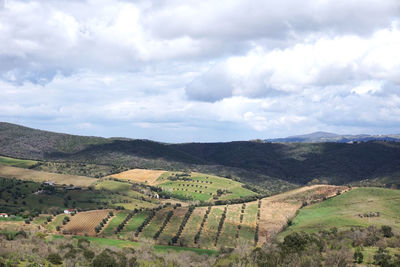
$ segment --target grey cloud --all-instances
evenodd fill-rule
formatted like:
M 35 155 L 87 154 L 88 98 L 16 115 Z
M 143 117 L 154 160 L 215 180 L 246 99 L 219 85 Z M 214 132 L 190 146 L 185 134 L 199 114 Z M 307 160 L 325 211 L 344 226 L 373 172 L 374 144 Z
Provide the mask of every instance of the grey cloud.
M 233 92 L 233 87 L 231 83 L 231 78 L 227 76 L 223 69 L 218 67 L 212 69 L 200 77 L 196 79 L 190 83 L 186 86 L 185 91 L 190 100 L 194 100 L 210 102 L 214 102 L 222 99 L 231 97 Z

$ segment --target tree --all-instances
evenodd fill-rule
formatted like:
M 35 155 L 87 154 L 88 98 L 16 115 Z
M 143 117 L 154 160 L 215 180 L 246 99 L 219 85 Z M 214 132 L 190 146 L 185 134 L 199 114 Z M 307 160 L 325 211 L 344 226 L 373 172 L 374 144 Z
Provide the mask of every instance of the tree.
M 384 237 L 391 238 L 389 237 L 393 237 L 394 233 L 393 235 L 392 228 L 390 226 L 384 225 L 381 228 L 381 229 L 383 233 Z
M 47 259 L 50 263 L 55 264 L 57 265 L 62 264 L 62 259 L 60 255 L 56 253 L 53 253 L 48 255 Z
M 353 256 L 354 262 L 359 264 L 363 262 L 363 255 L 361 251 L 360 247 L 357 247 L 356 251 L 355 251 Z

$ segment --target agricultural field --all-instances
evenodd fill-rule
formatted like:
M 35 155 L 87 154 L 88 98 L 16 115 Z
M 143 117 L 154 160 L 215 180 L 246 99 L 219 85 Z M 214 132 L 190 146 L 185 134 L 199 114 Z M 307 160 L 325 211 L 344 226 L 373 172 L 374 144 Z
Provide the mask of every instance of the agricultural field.
M 185 246 L 198 246 L 194 244 L 194 239 L 199 229 L 201 223 L 208 208 L 206 207 L 197 207 L 192 213 L 182 233 L 178 242 L 178 243 L 182 243 Z
M 217 246 L 235 247 L 236 239 L 236 235 L 238 228 L 239 223 L 240 225 L 241 206 L 243 205 L 230 205 L 227 209 L 226 219 L 225 219 L 221 233 L 218 242 Z M 254 240 L 254 235 L 253 238 Z
M 37 161 L 31 160 L 27 160 L 12 158 L 8 157 L 0 156 L 0 165 L 6 165 L 14 167 L 23 168 L 29 168 L 37 164 L 39 162 Z
M 343 230 L 358 226 L 365 227 L 372 225 L 379 227 L 383 225 L 390 225 L 395 231 L 400 232 L 400 191 L 396 190 L 379 188 L 367 188 L 356 188 L 346 193 L 331 199 L 312 205 L 302 208 L 294 220 L 292 225 L 279 235 L 281 237 L 295 231 L 316 232 L 334 227 Z
M 251 203 L 246 203 L 246 206 L 244 212 L 243 218 L 239 232 L 239 238 L 240 240 L 244 240 L 246 242 L 253 243 L 254 241 L 256 225 L 257 220 L 258 204 L 257 202 L 249 202 Z
M 158 239 L 158 243 L 163 244 L 169 244 L 172 238 L 177 232 L 188 209 L 189 208 L 183 207 L 185 208 L 178 208 L 174 210 L 174 213 L 166 227 L 160 235 Z
M 114 216 L 106 226 L 104 230 L 103 230 L 101 234 L 104 236 L 109 236 L 114 235 L 117 228 L 123 221 L 128 215 L 130 213 L 126 211 L 120 211 Z
M 148 211 L 144 211 L 136 214 L 132 217 L 125 226 L 123 230 L 121 231 L 121 235 L 125 237 L 133 237 L 134 234 L 139 227 L 144 221 L 147 217 L 148 217 L 149 213 Z
M 47 229 L 52 232 L 56 231 L 57 226 L 60 227 L 62 226 L 63 221 L 65 217 L 69 217 L 70 218 L 72 216 L 65 214 L 58 214 L 53 218 L 51 222 L 46 225 L 46 229 Z
M 237 199 L 255 196 L 255 193 L 243 187 L 243 184 L 230 179 L 193 172 L 189 174 L 168 172 L 160 176 L 157 180 L 157 185 L 163 189 L 163 191 L 178 199 L 189 200 L 198 200 L 203 202 L 213 200 L 224 200 Z
M 293 219 L 299 209 L 307 203 L 313 203 L 334 196 L 339 192 L 344 192 L 349 189 L 346 187 L 323 185 L 315 185 L 313 186 L 307 186 L 270 197 L 262 199 L 261 203 L 258 239 L 258 244 L 261 244 L 270 240 L 286 226 L 289 220 Z
M 75 186 L 88 187 L 98 180 L 97 179 L 83 176 L 78 176 L 45 172 L 28 169 L 14 167 L 10 166 L 0 165 L 0 177 L 9 178 L 17 178 L 21 180 L 26 180 L 38 182 L 53 181 L 58 185 L 62 185 L 64 184 L 69 185 L 71 184 Z
M 159 230 L 164 221 L 166 217 L 168 212 L 172 210 L 172 207 L 168 207 L 170 208 L 165 208 L 157 212 L 148 225 L 144 228 L 142 232 L 140 233 L 139 238 L 149 239 L 153 239 L 154 234 Z
M 70 216 L 70 221 L 64 226 L 63 226 L 61 230 L 74 235 L 86 235 L 95 236 L 95 228 L 103 219 L 107 217 L 107 216 L 111 210 L 92 210 L 94 211 L 79 212 L 73 216 Z
M 202 247 L 213 247 L 217 234 L 218 227 L 224 208 L 223 206 L 216 206 L 212 208 L 200 237 L 199 241 L 199 245 Z
M 108 176 L 109 177 L 111 177 L 123 180 L 127 180 L 140 183 L 145 183 L 150 185 L 154 185 L 156 181 L 160 176 L 166 172 L 167 171 L 157 170 L 137 169 L 133 169 L 131 170 L 130 170 Z

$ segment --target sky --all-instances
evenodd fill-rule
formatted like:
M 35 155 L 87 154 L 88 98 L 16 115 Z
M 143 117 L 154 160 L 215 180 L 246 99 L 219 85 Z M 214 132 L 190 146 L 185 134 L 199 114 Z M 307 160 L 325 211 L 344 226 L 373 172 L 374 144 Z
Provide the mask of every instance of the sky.
M 165 142 L 209 142 L 281 137 L 318 131 L 325 131 L 343 134 L 400 134 L 400 0 L 394 0 L 217 0 L 168 0 L 138 0 L 134 1 L 100 0 L 0 0 L 0 121 L 20 124 L 35 128 L 74 134 L 110 137 L 125 137 L 149 139 Z

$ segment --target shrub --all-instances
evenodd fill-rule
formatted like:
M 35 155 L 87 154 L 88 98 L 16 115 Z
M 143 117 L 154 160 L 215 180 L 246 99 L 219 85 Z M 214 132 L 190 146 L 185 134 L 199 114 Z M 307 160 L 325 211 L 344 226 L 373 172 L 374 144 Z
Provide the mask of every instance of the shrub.
M 60 255 L 56 253 L 53 253 L 48 255 L 47 259 L 50 263 L 55 264 L 57 265 L 62 264 L 62 259 Z
M 390 226 L 384 225 L 381 228 L 381 229 L 383 233 L 384 237 L 391 238 L 389 237 L 393 237 L 394 233 L 393 235 L 392 228 Z

